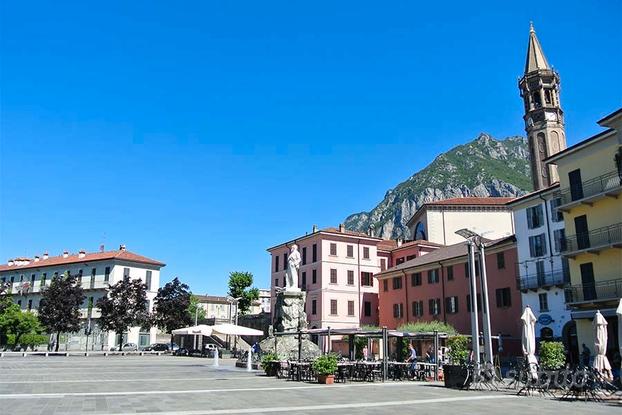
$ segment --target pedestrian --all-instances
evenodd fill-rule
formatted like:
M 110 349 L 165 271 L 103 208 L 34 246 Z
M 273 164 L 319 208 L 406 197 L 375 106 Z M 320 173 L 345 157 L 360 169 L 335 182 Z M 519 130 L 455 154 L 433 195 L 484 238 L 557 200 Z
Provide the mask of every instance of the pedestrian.
M 414 377 L 416 373 L 417 355 L 417 353 L 415 349 L 412 344 L 413 343 L 409 343 L 409 349 L 410 353 L 409 357 L 404 361 L 406 362 L 410 362 L 411 364 L 409 370 L 412 376 Z
M 363 348 L 362 352 L 363 356 L 363 360 L 366 361 L 368 360 L 368 348 L 366 344 Z

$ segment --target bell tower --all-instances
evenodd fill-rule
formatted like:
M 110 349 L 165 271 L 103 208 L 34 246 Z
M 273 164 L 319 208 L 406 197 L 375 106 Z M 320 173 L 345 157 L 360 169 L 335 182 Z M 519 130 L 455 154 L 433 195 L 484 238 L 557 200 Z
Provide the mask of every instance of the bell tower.
M 532 179 L 534 190 L 545 188 L 559 180 L 556 166 L 546 165 L 544 159 L 557 153 L 566 148 L 566 143 L 563 113 L 561 107 L 559 95 L 560 89 L 560 79 L 558 73 L 549 66 L 532 24 L 530 24 L 530 30 L 528 48 L 524 74 L 520 79 L 518 84 L 524 103 L 524 120 L 529 146 Z

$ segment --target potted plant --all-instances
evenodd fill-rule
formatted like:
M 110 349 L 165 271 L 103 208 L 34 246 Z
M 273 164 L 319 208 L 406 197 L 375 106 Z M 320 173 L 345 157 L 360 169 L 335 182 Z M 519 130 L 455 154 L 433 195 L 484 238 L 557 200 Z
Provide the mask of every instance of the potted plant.
M 273 352 L 268 352 L 263 355 L 261 359 L 261 367 L 265 372 L 267 376 L 276 376 L 278 370 L 279 358 L 277 354 Z
M 331 354 L 327 354 L 319 357 L 314 361 L 312 366 L 317 375 L 319 384 L 334 384 L 334 374 L 337 369 L 337 357 Z
M 555 386 L 555 381 L 557 378 L 559 370 L 565 368 L 566 356 L 564 346 L 562 342 L 544 341 L 540 342 L 539 357 L 539 365 L 541 369 L 550 372 L 547 377 L 550 382 L 549 386 Z
M 462 388 L 468 385 L 469 381 L 468 376 L 468 372 L 466 365 L 469 353 L 468 348 L 468 338 L 465 336 L 453 336 L 448 339 L 449 352 L 448 353 L 451 364 L 443 366 L 443 374 L 445 387 L 454 388 Z

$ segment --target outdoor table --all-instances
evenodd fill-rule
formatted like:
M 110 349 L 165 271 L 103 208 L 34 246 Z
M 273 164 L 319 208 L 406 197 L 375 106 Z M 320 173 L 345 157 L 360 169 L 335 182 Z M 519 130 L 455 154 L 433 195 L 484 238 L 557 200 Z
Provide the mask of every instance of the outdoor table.
M 411 363 L 409 362 L 389 362 L 389 375 L 388 377 L 394 380 L 403 380 L 404 378 L 408 378 L 408 373 Z
M 338 362 L 337 367 L 337 381 L 342 381 L 345 383 L 347 379 L 352 377 L 352 373 L 354 365 L 353 362 Z

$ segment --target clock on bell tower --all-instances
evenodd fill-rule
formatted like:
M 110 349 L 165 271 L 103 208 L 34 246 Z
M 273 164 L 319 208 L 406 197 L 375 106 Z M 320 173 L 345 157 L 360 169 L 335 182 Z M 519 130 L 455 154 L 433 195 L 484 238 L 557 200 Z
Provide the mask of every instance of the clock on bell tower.
M 524 118 L 529 146 L 532 180 L 534 190 L 545 188 L 559 181 L 556 166 L 546 164 L 543 160 L 566 148 L 566 143 L 563 114 L 560 103 L 560 81 L 559 74 L 549 66 L 532 24 L 530 30 L 528 48 L 524 74 L 519 81 L 520 94 L 523 99 L 525 113 Z

